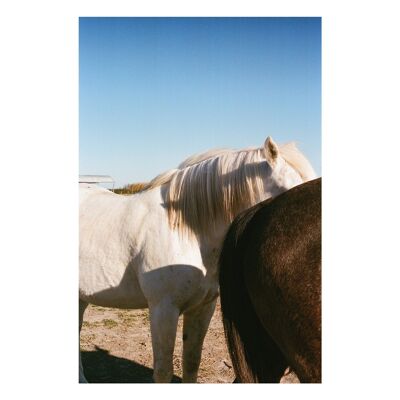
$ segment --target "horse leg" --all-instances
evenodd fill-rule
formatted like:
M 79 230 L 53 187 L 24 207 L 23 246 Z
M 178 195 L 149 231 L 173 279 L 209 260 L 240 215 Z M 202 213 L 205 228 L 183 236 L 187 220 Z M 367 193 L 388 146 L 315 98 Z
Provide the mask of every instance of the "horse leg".
M 179 316 L 179 309 L 173 305 L 170 301 L 165 300 L 149 307 L 153 354 L 153 363 L 154 367 L 153 378 L 156 383 L 166 383 L 171 382 L 173 375 L 173 354 L 175 342 L 177 327 Z
M 79 336 L 81 331 L 83 320 L 84 311 L 88 305 L 89 304 L 81 300 L 79 300 Z M 84 375 L 81 357 L 80 345 L 79 347 L 79 383 L 88 383 Z
M 215 298 L 209 302 L 184 313 L 183 338 L 183 383 L 195 383 L 197 380 L 198 371 L 200 363 L 203 343 L 211 319 L 215 309 L 216 302 L 216 298 Z

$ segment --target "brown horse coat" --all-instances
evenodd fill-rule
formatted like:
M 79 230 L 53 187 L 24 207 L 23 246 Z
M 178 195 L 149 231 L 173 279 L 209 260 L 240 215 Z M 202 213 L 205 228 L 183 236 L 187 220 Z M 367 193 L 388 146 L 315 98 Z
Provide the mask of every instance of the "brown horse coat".
M 288 365 L 294 370 L 301 382 L 321 382 L 321 179 L 319 178 L 296 187 L 271 200 L 259 204 L 241 214 L 233 223 L 226 237 L 220 259 L 220 280 L 221 302 L 225 330 L 229 349 L 236 374 L 240 382 L 278 382 Z

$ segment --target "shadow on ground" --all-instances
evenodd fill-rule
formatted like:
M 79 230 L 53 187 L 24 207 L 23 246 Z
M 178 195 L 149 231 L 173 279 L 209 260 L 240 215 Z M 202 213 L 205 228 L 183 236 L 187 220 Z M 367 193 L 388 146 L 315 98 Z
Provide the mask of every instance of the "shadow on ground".
M 102 349 L 96 346 L 96 351 L 81 351 L 82 361 L 85 375 L 89 383 L 153 383 L 152 375 L 154 370 L 130 360 L 110 355 L 108 351 Z M 174 375 L 172 382 L 177 383 L 181 382 L 181 378 Z

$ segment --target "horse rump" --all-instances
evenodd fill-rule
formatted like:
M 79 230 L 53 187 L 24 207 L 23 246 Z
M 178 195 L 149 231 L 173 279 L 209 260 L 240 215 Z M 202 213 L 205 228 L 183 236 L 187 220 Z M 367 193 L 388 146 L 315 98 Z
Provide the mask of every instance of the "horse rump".
M 244 229 L 260 207 L 258 205 L 241 214 L 235 219 L 226 236 L 219 261 L 219 275 L 221 306 L 226 341 L 232 360 L 233 366 L 236 376 L 236 382 L 251 383 L 263 382 L 278 383 L 286 370 L 288 363 L 277 345 L 263 327 L 254 309 L 246 289 L 243 270 L 244 266 L 243 257 L 246 240 Z
M 222 313 L 226 339 L 236 376 L 240 382 L 279 382 L 287 367 L 291 367 L 301 382 L 321 383 L 321 179 L 315 179 L 289 190 L 273 199 L 262 202 L 241 214 L 234 221 L 227 233 L 220 257 L 220 273 L 219 277 Z

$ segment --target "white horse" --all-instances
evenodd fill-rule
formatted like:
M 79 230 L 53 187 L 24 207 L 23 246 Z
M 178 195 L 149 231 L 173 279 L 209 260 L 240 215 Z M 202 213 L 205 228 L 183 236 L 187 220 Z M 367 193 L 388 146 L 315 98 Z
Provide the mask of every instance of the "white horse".
M 190 157 L 176 169 L 160 175 L 151 181 L 141 192 L 128 196 L 117 195 L 103 188 L 82 188 L 80 194 L 80 319 L 79 330 L 82 325 L 84 311 L 89 303 L 101 306 L 135 309 L 148 307 L 150 315 L 154 371 L 153 378 L 155 382 L 170 382 L 173 375 L 173 355 L 178 319 L 183 313 L 183 382 L 196 382 L 203 342 L 218 297 L 218 278 L 217 263 L 224 236 L 231 222 L 238 213 L 267 198 L 274 196 L 316 176 L 309 162 L 292 143 L 278 147 L 269 136 L 261 148 L 238 150 L 215 150 Z M 80 358 L 80 382 L 86 381 Z

